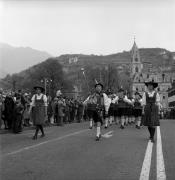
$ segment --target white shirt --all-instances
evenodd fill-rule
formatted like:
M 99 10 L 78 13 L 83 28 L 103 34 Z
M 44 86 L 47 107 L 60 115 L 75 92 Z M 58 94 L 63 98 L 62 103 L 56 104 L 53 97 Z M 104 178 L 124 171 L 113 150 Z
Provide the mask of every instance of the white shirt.
M 132 104 L 132 102 L 129 98 L 128 100 L 128 97 L 125 95 L 123 99 L 124 101 L 130 104 Z M 120 96 L 116 96 L 112 101 L 112 103 L 118 103 L 119 97 Z
M 139 103 L 143 104 L 142 101 L 142 99 L 139 99 L 138 103 L 139 101 Z M 137 99 L 132 99 L 133 104 L 136 100 Z
M 103 95 L 104 101 L 105 111 L 108 112 L 110 106 L 111 100 L 112 99 L 108 98 L 108 97 L 104 92 Z M 90 96 L 82 103 L 85 105 L 88 103 Z
M 146 94 L 144 91 L 142 99 L 142 105 L 146 105 Z M 160 96 L 157 92 L 156 97 L 156 104 L 160 106 L 161 106 L 160 103 Z M 156 92 L 154 91 L 150 92 L 147 92 L 149 97 L 153 97 Z
M 47 99 L 46 95 L 45 95 L 41 93 L 40 95 L 37 94 L 33 95 L 32 100 L 31 98 L 32 101 L 30 105 L 33 106 L 35 106 L 35 96 L 36 98 L 37 99 L 41 99 L 43 95 L 44 106 L 47 106 Z

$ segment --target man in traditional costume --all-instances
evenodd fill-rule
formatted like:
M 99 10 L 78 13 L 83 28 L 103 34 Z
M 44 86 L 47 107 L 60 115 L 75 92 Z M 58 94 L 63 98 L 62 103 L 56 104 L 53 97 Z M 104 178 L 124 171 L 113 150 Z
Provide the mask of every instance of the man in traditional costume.
M 90 129 L 92 126 L 92 121 L 94 121 L 97 125 L 96 141 L 99 141 L 101 136 L 101 126 L 103 123 L 103 118 L 105 118 L 107 117 L 110 104 L 110 102 L 108 96 L 104 93 L 102 92 L 103 88 L 103 85 L 101 83 L 97 83 L 96 85 L 95 83 L 95 93 L 94 93 L 87 98 L 84 102 L 85 105 L 87 105 L 88 116 L 90 120 Z
M 117 115 L 116 115 L 120 120 L 121 124 L 120 128 L 123 129 L 124 129 L 125 121 L 127 114 L 128 116 L 127 112 L 128 104 L 132 104 L 132 101 L 128 99 L 126 95 L 124 94 L 124 90 L 121 88 L 120 90 L 119 88 L 118 95 L 114 100 L 114 104 L 115 102 L 117 106 Z
M 141 122 L 142 112 L 142 97 L 139 92 L 136 92 L 135 94 L 135 98 L 133 99 L 134 111 L 134 115 L 136 122 L 136 128 L 139 129 L 140 129 Z

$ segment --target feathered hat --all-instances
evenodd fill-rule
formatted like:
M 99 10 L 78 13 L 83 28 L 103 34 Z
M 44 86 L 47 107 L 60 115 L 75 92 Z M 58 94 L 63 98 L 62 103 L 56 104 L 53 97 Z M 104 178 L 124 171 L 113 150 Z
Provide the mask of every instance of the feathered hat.
M 99 82 L 95 79 L 95 89 L 97 86 L 101 86 L 103 90 L 103 84 Z

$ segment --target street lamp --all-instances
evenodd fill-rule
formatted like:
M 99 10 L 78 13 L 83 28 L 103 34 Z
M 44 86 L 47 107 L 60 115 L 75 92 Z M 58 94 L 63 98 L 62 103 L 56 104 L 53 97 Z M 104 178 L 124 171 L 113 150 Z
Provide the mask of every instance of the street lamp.
M 90 92 L 89 86 L 87 80 L 87 78 L 85 74 L 85 69 L 83 68 L 81 68 L 81 70 L 85 79 L 86 84 L 89 92 Z
M 45 96 L 47 92 L 47 84 L 52 82 L 52 79 L 46 78 L 45 78 L 41 80 L 41 83 L 44 83 L 45 92 Z

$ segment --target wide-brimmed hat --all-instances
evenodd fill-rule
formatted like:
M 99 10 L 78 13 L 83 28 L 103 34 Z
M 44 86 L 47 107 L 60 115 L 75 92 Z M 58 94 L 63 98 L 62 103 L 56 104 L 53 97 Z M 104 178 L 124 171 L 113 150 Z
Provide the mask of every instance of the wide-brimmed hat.
M 108 95 L 114 94 L 113 93 L 111 89 L 107 89 L 105 93 Z
M 43 85 L 38 85 L 34 86 L 35 91 L 37 89 L 41 89 L 41 92 L 44 92 L 45 91 L 44 87 L 41 86 Z
M 101 86 L 103 90 L 103 84 L 99 82 L 100 83 L 96 83 L 95 85 L 95 89 L 97 86 Z
M 145 83 L 146 86 L 151 85 L 153 85 L 153 88 L 157 88 L 158 87 L 158 83 L 154 82 L 154 80 L 146 82 Z

